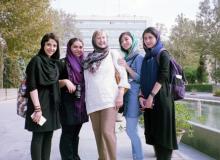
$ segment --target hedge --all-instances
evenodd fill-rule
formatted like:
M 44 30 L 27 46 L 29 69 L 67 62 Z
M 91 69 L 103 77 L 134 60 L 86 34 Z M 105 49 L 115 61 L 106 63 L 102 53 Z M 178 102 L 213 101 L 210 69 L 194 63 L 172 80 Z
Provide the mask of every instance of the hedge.
M 212 92 L 213 91 L 213 87 L 212 84 L 189 84 L 187 85 L 186 86 L 186 91 L 190 91 L 203 92 Z

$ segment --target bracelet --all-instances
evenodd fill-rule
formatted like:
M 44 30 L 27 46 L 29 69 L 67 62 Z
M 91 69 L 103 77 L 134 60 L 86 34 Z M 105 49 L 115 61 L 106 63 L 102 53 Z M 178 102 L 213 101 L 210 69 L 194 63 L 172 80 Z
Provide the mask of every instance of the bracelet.
M 36 106 L 34 110 L 36 112 L 40 112 L 41 111 L 41 107 L 40 106 Z
M 152 91 L 150 94 L 154 99 L 155 95 Z

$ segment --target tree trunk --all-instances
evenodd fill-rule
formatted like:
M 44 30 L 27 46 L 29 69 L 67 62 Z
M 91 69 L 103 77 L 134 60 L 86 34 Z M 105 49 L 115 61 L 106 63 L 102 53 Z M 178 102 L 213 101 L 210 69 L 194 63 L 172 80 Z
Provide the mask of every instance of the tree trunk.
M 4 59 L 6 55 L 7 49 L 6 41 L 1 37 L 1 33 L 0 36 L 0 88 L 3 88 L 3 79 L 4 65 Z

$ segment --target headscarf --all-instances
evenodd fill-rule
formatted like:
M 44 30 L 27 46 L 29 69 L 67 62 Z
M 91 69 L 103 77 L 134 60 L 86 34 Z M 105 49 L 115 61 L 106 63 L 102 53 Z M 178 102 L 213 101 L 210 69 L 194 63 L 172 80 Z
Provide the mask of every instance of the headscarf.
M 163 46 L 163 45 L 160 39 L 160 35 L 158 31 L 154 28 L 152 27 L 148 27 L 144 32 L 142 36 L 143 40 L 143 46 L 146 53 L 144 60 L 143 60 L 141 72 L 143 76 L 141 76 L 141 89 L 143 93 L 146 97 L 149 95 L 155 84 L 157 80 L 158 76 L 158 70 L 159 66 L 156 59 L 157 55 Z M 147 48 L 147 47 L 144 42 L 144 36 L 146 33 L 150 33 L 154 35 L 157 40 L 157 41 L 154 47 L 152 48 Z
M 47 56 L 43 54 L 38 54 L 38 55 L 41 59 L 41 63 L 39 63 L 39 70 L 38 74 L 39 72 L 38 78 L 39 76 L 39 84 L 42 85 L 51 85 L 55 83 L 57 83 L 59 75 L 57 64 L 57 60 L 52 59 Z
M 82 75 L 83 70 L 81 65 L 83 58 L 83 53 L 82 55 L 78 57 L 73 54 L 71 50 L 71 45 L 73 44 L 68 43 L 67 46 L 67 52 L 66 56 L 67 68 L 69 80 L 73 82 L 75 84 L 79 84 L 83 82 L 84 81 L 83 74 Z
M 44 54 L 40 53 L 36 56 L 39 56 L 41 60 L 37 67 L 38 67 L 38 72 L 36 72 L 36 77 L 38 77 L 38 81 L 39 85 L 43 86 L 47 86 L 50 87 L 50 95 L 52 99 L 51 103 L 51 107 L 53 107 L 53 109 L 57 110 L 59 106 L 60 100 L 60 95 L 58 83 L 59 74 L 59 70 L 57 64 L 58 63 L 57 60 L 50 58 Z
M 86 113 L 85 98 L 85 82 L 84 78 L 82 64 L 81 66 L 83 59 L 83 54 L 78 57 L 73 54 L 71 50 L 71 46 L 74 42 L 78 41 L 83 42 L 79 39 L 75 38 L 71 39 L 70 39 L 67 45 L 67 51 L 66 55 L 67 69 L 69 80 L 75 84 L 76 85 L 80 85 L 81 87 L 81 91 L 80 93 L 81 95 L 79 100 L 74 100 L 73 103 L 73 109 L 74 113 L 80 113 L 78 114 L 85 113 Z M 78 115 L 78 119 L 80 123 L 81 122 L 83 118 L 87 119 L 87 115 L 83 115 L 85 114 L 81 115 Z M 84 117 L 81 117 L 82 116 Z
M 94 73 L 98 70 L 100 66 L 103 59 L 106 58 L 109 52 L 109 48 L 107 44 L 105 48 L 101 48 L 97 46 L 96 41 L 96 39 L 95 41 L 97 35 L 100 34 L 106 34 L 102 31 L 95 31 L 92 37 L 92 43 L 94 50 L 93 52 L 89 53 L 85 60 L 83 62 L 83 67 L 86 71 L 88 68 L 89 72 Z
M 135 35 L 129 32 L 125 32 L 121 34 L 119 38 L 119 42 L 121 50 L 125 55 L 125 60 L 127 61 L 131 60 L 136 57 L 136 55 L 139 53 L 135 51 L 139 50 L 138 49 L 138 41 Z M 131 37 L 132 41 L 132 43 L 131 47 L 127 50 L 126 50 L 122 47 L 121 42 L 120 42 L 123 35 L 127 35 Z
M 144 32 L 142 36 L 143 40 L 143 47 L 146 53 L 145 58 L 150 59 L 148 58 L 154 57 L 158 54 L 161 48 L 163 48 L 163 45 L 160 39 L 160 35 L 159 30 L 158 32 L 155 28 L 151 27 L 148 27 L 150 28 L 147 28 Z M 146 33 L 150 33 L 155 36 L 155 37 L 157 41 L 154 47 L 152 48 L 147 48 L 147 47 L 144 42 L 144 34 Z

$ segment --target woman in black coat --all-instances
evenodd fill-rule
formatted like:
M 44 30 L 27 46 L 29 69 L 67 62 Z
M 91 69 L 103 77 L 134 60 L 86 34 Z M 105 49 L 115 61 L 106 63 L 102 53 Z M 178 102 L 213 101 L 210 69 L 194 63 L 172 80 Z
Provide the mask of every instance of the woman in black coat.
M 51 142 L 53 131 L 60 128 L 59 109 L 60 101 L 59 76 L 58 60 L 60 55 L 59 50 L 59 43 L 57 37 L 53 33 L 49 33 L 44 35 L 41 41 L 41 47 L 37 55 L 34 56 L 29 63 L 26 69 L 27 80 L 26 80 L 29 99 L 28 100 L 26 118 L 25 125 L 25 129 L 33 132 L 32 136 L 31 147 L 31 154 L 32 160 L 50 160 Z M 46 117 L 46 122 L 43 124 L 39 124 L 42 117 Z
M 61 60 L 60 67 L 61 72 L 60 77 L 61 91 L 61 103 L 60 114 L 61 118 L 62 132 L 60 140 L 60 151 L 62 160 L 80 160 L 78 153 L 79 138 L 79 134 L 83 123 L 88 122 L 88 116 L 86 111 L 85 98 L 85 84 L 82 66 L 81 64 L 83 59 L 83 41 L 77 38 L 73 38 L 68 41 L 67 47 L 67 53 L 65 58 Z
M 173 150 L 178 148 L 177 144 L 176 135 L 175 120 L 175 116 L 174 101 L 171 95 L 169 88 L 169 83 L 170 67 L 169 65 L 170 61 L 169 57 L 169 53 L 163 49 L 163 45 L 160 40 L 160 36 L 158 31 L 154 27 L 149 27 L 144 31 L 142 36 L 144 49 L 146 53 L 145 57 L 142 64 L 141 75 L 141 91 L 139 97 L 139 101 L 141 106 L 141 110 L 144 111 L 144 115 L 145 133 L 146 143 L 154 146 L 156 154 L 158 160 L 170 160 Z M 159 59 L 157 59 L 158 52 L 160 54 Z

